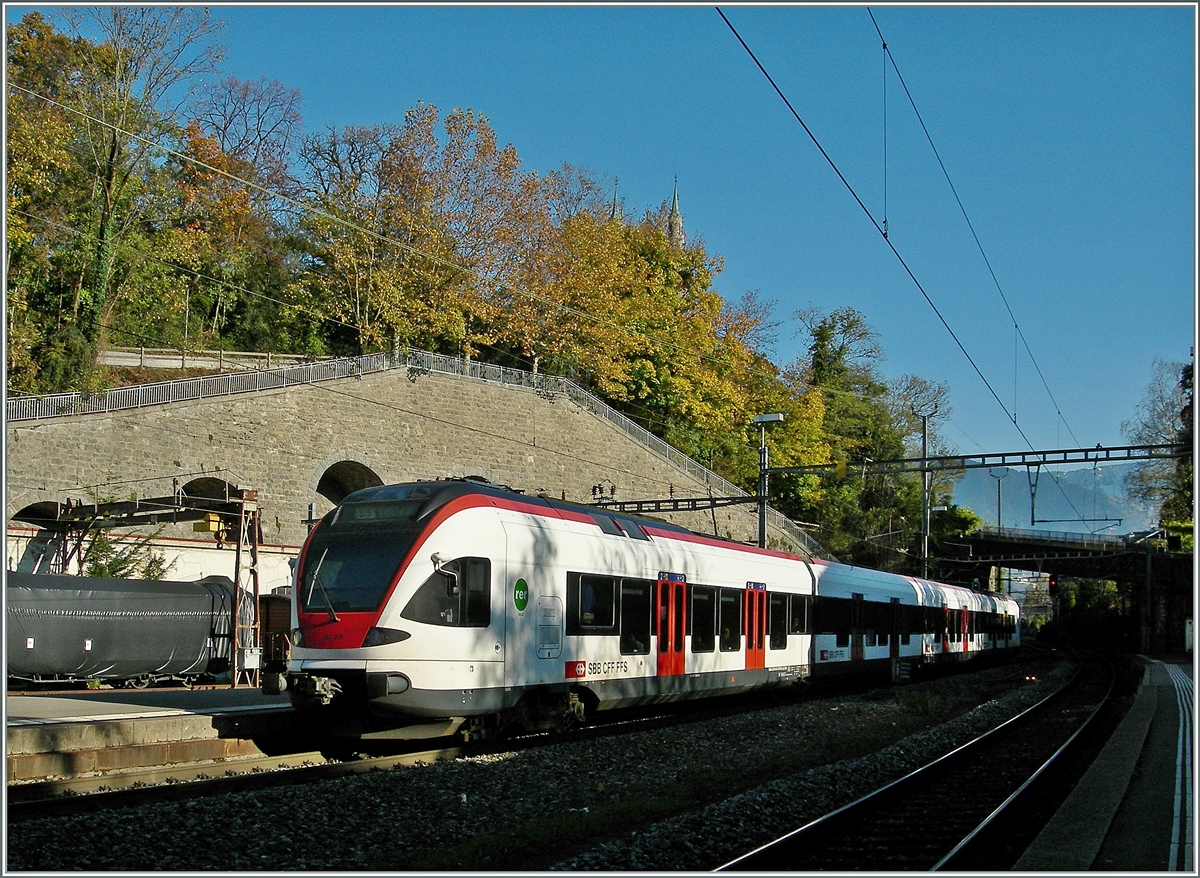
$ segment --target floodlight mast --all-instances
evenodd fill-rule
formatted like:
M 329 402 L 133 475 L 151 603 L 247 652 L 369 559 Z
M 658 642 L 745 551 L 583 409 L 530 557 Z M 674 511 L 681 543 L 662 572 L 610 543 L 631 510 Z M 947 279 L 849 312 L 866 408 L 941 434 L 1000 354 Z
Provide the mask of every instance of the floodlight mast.
M 766 514 L 768 499 L 768 471 L 769 466 L 768 451 L 765 439 L 766 425 L 772 423 L 780 423 L 784 421 L 784 413 L 776 413 L 758 414 L 753 417 L 753 423 L 758 424 L 760 429 L 758 504 L 759 519 L 758 524 L 758 548 L 766 548 Z

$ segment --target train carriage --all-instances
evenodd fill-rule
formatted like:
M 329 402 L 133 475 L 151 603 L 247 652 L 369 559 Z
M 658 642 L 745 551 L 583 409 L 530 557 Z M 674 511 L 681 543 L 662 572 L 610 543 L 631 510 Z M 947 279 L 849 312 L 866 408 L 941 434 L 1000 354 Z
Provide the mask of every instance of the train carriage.
M 211 576 L 194 582 L 129 580 L 7 571 L 6 580 L 6 672 L 10 683 L 28 685 L 93 681 L 136 688 L 173 681 L 192 683 L 229 671 L 235 586 L 227 577 Z
M 265 686 L 289 689 L 298 708 L 362 708 L 411 717 L 471 719 L 474 730 L 484 734 L 508 719 L 528 728 L 562 726 L 593 710 L 745 691 L 760 686 L 792 683 L 826 671 L 888 667 L 935 657 L 929 611 L 962 610 L 967 598 L 927 582 L 780 553 L 699 535 L 673 525 L 519 493 L 470 479 L 375 487 L 350 495 L 315 527 L 300 556 L 293 606 L 292 652 L 286 675 L 266 675 Z

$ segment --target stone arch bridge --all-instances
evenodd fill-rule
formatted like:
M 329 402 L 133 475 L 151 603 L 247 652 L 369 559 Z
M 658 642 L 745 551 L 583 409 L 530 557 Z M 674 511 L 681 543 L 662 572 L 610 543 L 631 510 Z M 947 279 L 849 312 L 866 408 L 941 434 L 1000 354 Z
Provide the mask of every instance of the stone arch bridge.
M 595 485 L 622 499 L 741 495 L 745 493 L 664 443 L 568 380 L 410 350 L 405 354 L 382 354 L 120 388 L 90 398 L 75 394 L 9 398 L 6 415 L 6 512 L 10 539 L 30 510 L 74 498 L 88 503 L 167 496 L 179 489 L 212 491 L 222 483 L 257 490 L 264 544 L 295 551 L 307 532 L 306 519 L 322 514 L 352 491 L 373 485 L 432 478 L 479 477 L 533 494 L 544 493 L 574 502 L 591 502 Z M 757 538 L 757 507 L 749 504 L 669 516 L 694 530 L 748 542 Z M 771 510 L 768 535 L 773 546 L 803 553 L 816 547 L 798 527 Z M 164 539 L 195 540 L 190 527 L 164 533 Z

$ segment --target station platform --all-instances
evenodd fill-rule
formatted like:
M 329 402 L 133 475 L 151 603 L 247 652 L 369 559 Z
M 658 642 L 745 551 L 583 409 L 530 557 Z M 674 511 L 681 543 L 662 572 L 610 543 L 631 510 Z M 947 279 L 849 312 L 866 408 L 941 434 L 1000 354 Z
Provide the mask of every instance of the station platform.
M 1014 866 L 1015 872 L 1092 871 L 1195 872 L 1194 845 L 1194 692 L 1193 665 L 1190 656 L 1165 661 L 1143 657 L 1143 677 L 1135 702 L 1100 755 L 1059 810 Z
M 296 719 L 287 696 L 267 696 L 254 687 L 183 690 L 105 690 L 35 694 L 7 693 L 5 700 L 6 740 L 6 780 L 11 784 L 60 777 L 72 777 L 139 766 L 264 755 L 259 742 L 288 732 Z

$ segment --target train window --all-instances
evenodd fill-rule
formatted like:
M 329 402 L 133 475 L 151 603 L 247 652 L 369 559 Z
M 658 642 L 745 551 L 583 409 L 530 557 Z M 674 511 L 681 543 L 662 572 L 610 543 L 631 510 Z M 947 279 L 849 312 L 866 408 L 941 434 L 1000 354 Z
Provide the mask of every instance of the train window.
M 694 653 L 712 652 L 715 648 L 716 618 L 716 590 L 709 587 L 698 586 L 692 588 L 691 596 L 692 600 L 688 623 L 691 629 L 692 649 Z
M 924 615 L 924 633 L 929 634 L 933 634 L 940 638 L 943 633 L 945 622 L 943 608 L 930 606 L 925 608 Z
M 490 623 L 490 560 L 481 558 L 465 558 L 459 560 L 460 567 L 459 576 L 463 594 L 465 598 L 464 625 L 471 627 L 488 627 Z
M 899 605 L 896 610 L 897 616 L 897 631 L 899 635 L 901 645 L 909 645 L 911 642 L 911 636 L 913 629 L 913 607 L 904 605 Z
M 625 536 L 624 532 L 612 517 L 601 513 L 590 513 L 591 517 L 601 529 L 605 533 L 616 536 Z
M 769 646 L 773 649 L 785 649 L 787 645 L 789 614 L 788 610 L 789 598 L 788 594 L 771 593 L 769 597 L 769 619 L 768 623 L 769 635 Z M 796 595 L 795 600 L 801 599 Z
M 721 633 L 720 638 L 720 651 L 740 651 L 742 644 L 742 612 L 743 590 L 721 589 L 719 593 L 719 609 Z
M 648 654 L 650 641 L 652 593 L 654 582 L 646 580 L 622 579 L 620 587 L 620 650 L 622 654 Z
M 791 595 L 790 600 L 790 609 L 788 629 L 788 634 L 803 634 L 810 633 L 811 629 L 810 623 L 812 598 L 806 595 Z
M 575 573 L 567 573 L 567 633 L 572 635 L 585 634 L 616 634 L 616 615 L 617 581 L 614 577 Z
M 813 629 L 816 634 L 835 634 L 839 636 L 839 645 L 848 645 L 851 626 L 851 601 L 843 598 L 820 597 L 814 602 L 813 623 Z M 844 639 L 845 643 L 840 642 Z
M 891 602 L 885 603 L 864 601 L 862 605 L 863 623 L 866 630 L 865 646 L 888 646 L 894 610 Z
M 490 623 L 490 560 L 482 558 L 460 558 L 444 564 L 420 586 L 401 612 L 403 618 L 423 623 L 451 627 L 487 627 Z
M 614 519 L 628 537 L 635 539 L 646 541 L 650 541 L 650 537 L 645 533 L 641 527 L 635 520 L 628 518 L 614 516 Z

